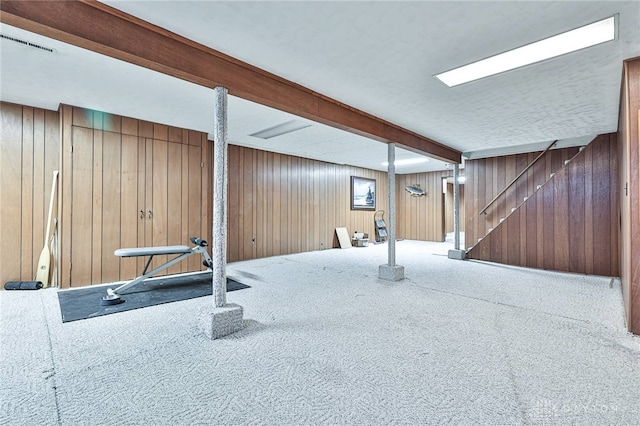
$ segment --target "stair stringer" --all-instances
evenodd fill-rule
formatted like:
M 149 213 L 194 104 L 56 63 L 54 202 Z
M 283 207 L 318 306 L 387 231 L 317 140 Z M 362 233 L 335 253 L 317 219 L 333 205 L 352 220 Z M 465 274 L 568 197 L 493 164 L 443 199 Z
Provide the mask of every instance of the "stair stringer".
M 570 252 L 570 247 L 582 246 L 584 251 L 585 219 L 577 220 L 580 208 L 584 211 L 585 189 L 593 177 L 585 178 L 585 158 L 600 155 L 600 151 L 606 151 L 608 159 L 610 148 L 610 137 L 615 138 L 615 134 L 605 134 L 597 137 L 575 155 L 511 212 L 484 237 L 467 251 L 467 258 L 520 266 L 580 273 L 587 273 L 609 275 L 609 268 L 596 266 L 594 258 L 590 262 Z M 609 205 L 611 197 L 598 201 Z M 521 229 L 522 223 L 526 224 L 525 229 Z

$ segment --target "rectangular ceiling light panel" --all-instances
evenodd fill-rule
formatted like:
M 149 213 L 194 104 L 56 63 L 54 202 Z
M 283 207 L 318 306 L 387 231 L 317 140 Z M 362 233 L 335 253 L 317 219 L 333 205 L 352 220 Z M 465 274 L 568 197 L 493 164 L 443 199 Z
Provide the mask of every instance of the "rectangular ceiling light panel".
M 397 160 L 393 161 L 395 166 L 400 166 L 417 164 L 427 162 L 429 161 L 428 158 L 413 158 L 411 159 Z M 386 167 L 390 164 L 388 162 L 387 162 L 380 163 L 384 166 Z
M 537 42 L 536 42 L 475 62 L 435 76 L 448 86 L 451 87 L 514 69 L 559 56 L 592 46 L 615 39 L 615 17 L 611 17 Z
M 277 125 L 249 135 L 250 136 L 256 137 L 264 139 L 268 139 L 299 130 L 311 126 L 311 124 L 309 123 L 297 120 L 293 120 Z

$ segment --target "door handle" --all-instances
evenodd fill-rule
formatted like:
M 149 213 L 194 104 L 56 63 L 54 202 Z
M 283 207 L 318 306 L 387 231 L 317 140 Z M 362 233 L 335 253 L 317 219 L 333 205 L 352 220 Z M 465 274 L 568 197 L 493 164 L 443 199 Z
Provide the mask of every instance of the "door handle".
M 148 218 L 151 219 L 153 218 L 153 213 L 150 209 L 148 212 Z
M 145 215 L 145 214 L 143 210 L 140 210 L 140 219 L 144 219 Z

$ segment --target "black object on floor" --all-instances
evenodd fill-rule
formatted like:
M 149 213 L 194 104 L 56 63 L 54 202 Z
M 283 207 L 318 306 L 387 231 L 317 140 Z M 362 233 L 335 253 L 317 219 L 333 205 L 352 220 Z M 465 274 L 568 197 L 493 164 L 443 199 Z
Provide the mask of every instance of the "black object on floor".
M 10 281 L 6 282 L 4 286 L 5 290 L 37 290 L 42 288 L 43 286 L 42 282 L 38 281 Z
M 58 295 L 62 316 L 62 323 L 89 318 L 177 301 L 212 295 L 212 275 L 210 271 L 205 273 L 182 276 L 173 276 L 161 279 L 152 279 L 141 282 L 133 288 L 126 290 L 121 296 L 123 303 L 109 306 L 101 306 L 101 300 L 109 287 L 114 288 L 119 285 L 104 286 L 106 285 L 92 286 L 75 290 L 59 291 Z M 227 291 L 241 290 L 250 287 L 227 277 Z

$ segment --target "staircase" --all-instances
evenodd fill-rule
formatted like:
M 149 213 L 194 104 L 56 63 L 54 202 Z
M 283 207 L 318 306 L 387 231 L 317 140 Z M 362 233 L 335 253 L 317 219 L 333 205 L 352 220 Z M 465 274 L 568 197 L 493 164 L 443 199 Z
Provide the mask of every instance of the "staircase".
M 542 157 L 549 150 L 550 146 L 528 166 L 512 181 L 486 206 L 477 214 L 482 215 L 487 215 L 486 211 L 502 196 L 503 196 L 510 187 L 514 185 L 521 176 L 525 174 L 527 170 L 533 166 L 535 162 Z M 511 208 L 509 213 L 506 216 L 499 219 L 499 225 L 503 222 L 522 205 L 527 201 L 530 195 L 523 198 L 516 206 Z M 541 189 L 548 182 L 552 180 L 556 173 L 557 172 L 551 172 L 543 184 L 538 184 L 534 192 L 535 193 Z M 583 145 L 572 158 L 564 161 L 561 169 L 565 167 L 586 148 Z M 484 237 L 479 237 L 475 245 L 468 249 L 467 252 L 468 254 Z M 487 235 L 492 232 L 494 228 L 489 228 L 487 231 Z
M 605 273 L 613 269 L 614 260 L 606 262 L 599 258 L 603 252 L 590 252 L 597 244 L 608 256 L 610 251 L 617 251 L 617 230 L 615 226 L 617 203 L 616 193 L 617 157 L 615 134 L 599 136 L 554 170 L 529 194 L 522 196 L 522 184 L 519 188 L 519 199 L 500 219 L 496 215 L 499 209 L 504 213 L 505 190 L 500 192 L 483 210 L 476 223 L 489 220 L 492 227 L 467 250 L 467 258 L 483 260 L 514 265 L 576 272 Z M 492 203 L 502 201 L 500 209 Z M 517 178 L 509 184 L 516 184 Z M 509 198 L 513 201 L 513 192 Z

